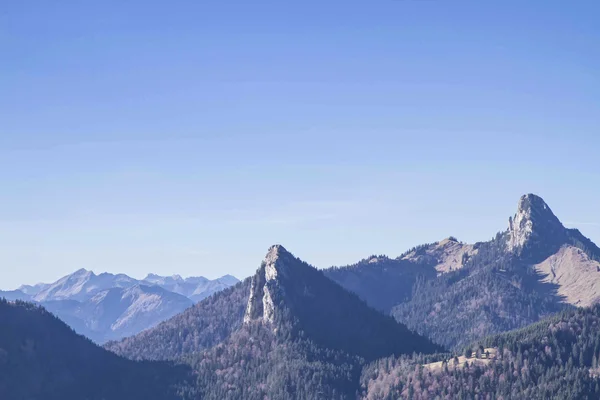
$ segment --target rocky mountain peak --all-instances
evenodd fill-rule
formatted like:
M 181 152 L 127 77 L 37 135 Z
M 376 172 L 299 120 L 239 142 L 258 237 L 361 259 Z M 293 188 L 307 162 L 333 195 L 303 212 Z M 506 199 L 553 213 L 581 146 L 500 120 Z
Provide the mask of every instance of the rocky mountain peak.
M 251 289 L 244 320 L 247 323 L 253 320 L 261 319 L 266 322 L 274 323 L 275 313 L 275 305 L 273 299 L 276 291 L 283 292 L 283 288 L 279 283 L 279 279 L 285 276 L 286 260 L 293 259 L 293 257 L 282 245 L 275 245 L 270 247 L 264 260 L 260 268 L 252 279 Z
M 270 247 L 264 261 L 265 267 L 265 277 L 267 281 L 276 280 L 279 275 L 284 274 L 285 263 L 282 262 L 284 258 L 289 257 L 293 257 L 283 246 L 279 245 L 275 245 Z
M 156 280 L 159 279 L 164 278 L 161 276 L 153 273 L 149 273 L 144 279 L 146 281 Z
M 95 274 L 91 271 L 86 270 L 85 268 L 81 268 L 70 275 L 73 277 L 91 276 L 95 276 Z
M 239 281 L 236 277 L 229 274 L 227 274 L 217 279 L 217 281 L 230 286 L 237 284 Z
M 289 256 L 290 254 L 282 245 L 278 244 L 277 244 L 275 245 L 274 245 L 269 248 L 264 261 L 267 264 L 272 264 L 276 263 L 279 258 L 283 256 Z
M 144 279 L 144 281 L 152 282 L 154 283 L 161 282 L 163 283 L 168 281 L 169 282 L 182 282 L 185 280 L 179 275 L 163 276 L 152 273 L 149 273 Z
M 329 278 L 321 271 L 294 256 L 279 245 L 270 248 L 260 268 L 252 279 L 250 292 L 243 324 L 259 323 L 276 334 L 281 333 L 285 336 L 309 338 L 316 343 L 327 348 L 337 349 L 370 358 L 376 355 L 410 353 L 416 348 L 433 346 L 429 341 L 410 332 L 391 318 L 376 311 L 361 300 L 357 295 L 346 290 Z
M 557 219 L 554 215 L 550 208 L 542 198 L 534 194 L 526 194 L 521 197 L 519 201 L 518 208 L 518 213 L 528 213 L 535 217 L 536 215 L 542 217 L 549 219 Z
M 508 239 L 507 247 L 509 251 L 519 253 L 532 242 L 542 237 L 549 239 L 549 242 L 555 242 L 564 236 L 565 228 L 546 203 L 541 197 L 533 194 L 528 194 L 521 197 L 519 201 L 517 212 L 514 217 L 509 218 Z

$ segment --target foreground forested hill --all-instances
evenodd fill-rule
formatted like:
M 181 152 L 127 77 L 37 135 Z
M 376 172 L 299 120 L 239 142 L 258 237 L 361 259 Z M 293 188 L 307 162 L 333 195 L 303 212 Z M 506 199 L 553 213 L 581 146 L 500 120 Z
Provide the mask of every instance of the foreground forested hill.
M 568 311 L 523 329 L 491 337 L 466 347 L 466 351 L 431 358 L 421 357 L 414 358 L 382 359 L 364 368 L 362 378 L 362 397 L 368 399 L 429 399 L 433 398 L 456 399 L 600 399 L 599 363 L 600 355 L 600 305 L 591 308 Z M 469 358 L 465 358 L 464 354 L 470 354 Z M 442 361 L 435 364 L 431 361 Z
M 21 302 L 10 303 L 0 298 L 0 399 L 15 400 L 165 400 L 182 398 L 178 393 L 183 390 L 192 382 L 188 367 L 155 362 L 135 362 L 117 356 L 101 348 L 82 336 L 78 335 L 66 325 L 44 309 L 33 304 Z

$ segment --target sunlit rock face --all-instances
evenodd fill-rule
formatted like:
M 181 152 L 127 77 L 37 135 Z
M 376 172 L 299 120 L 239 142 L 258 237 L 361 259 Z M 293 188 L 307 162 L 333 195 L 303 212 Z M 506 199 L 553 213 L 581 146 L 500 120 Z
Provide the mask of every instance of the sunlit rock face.
M 520 255 L 527 249 L 533 250 L 542 243 L 547 247 L 560 244 L 566 239 L 566 230 L 561 223 L 541 197 L 532 194 L 528 194 L 520 197 L 518 208 L 514 217 L 509 218 L 509 222 L 507 248 L 510 252 Z
M 249 300 L 243 322 L 247 323 L 253 320 L 261 319 L 266 322 L 273 323 L 275 319 L 275 302 L 274 304 L 275 291 L 282 291 L 283 289 L 279 284 L 278 279 L 285 275 L 285 265 L 280 255 L 288 252 L 280 245 L 275 245 L 270 248 L 261 267 L 253 278 L 251 288 Z

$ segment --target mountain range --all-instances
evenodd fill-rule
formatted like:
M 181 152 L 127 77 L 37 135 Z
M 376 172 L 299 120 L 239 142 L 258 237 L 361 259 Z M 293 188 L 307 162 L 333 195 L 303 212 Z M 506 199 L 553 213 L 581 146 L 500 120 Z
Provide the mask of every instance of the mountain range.
M 116 353 L 114 363 L 139 362 L 132 365 L 132 374 L 152 374 L 148 366 L 160 366 L 169 384 L 160 383 L 164 394 L 182 399 L 359 399 L 499 398 L 530 399 L 599 398 L 600 385 L 600 249 L 576 229 L 567 229 L 539 196 L 531 194 L 520 197 L 515 215 L 508 219 L 508 228 L 495 234 L 491 240 L 469 244 L 450 237 L 439 242 L 417 246 L 394 258 L 382 255 L 370 256 L 353 265 L 318 270 L 296 257 L 280 245 L 272 246 L 254 275 L 208 297 L 143 332 L 104 344 L 104 351 L 88 341 L 98 354 Z M 87 273 L 79 271 L 79 275 L 65 280 L 69 285 L 25 287 L 21 291 L 31 296 L 69 296 L 52 301 L 81 303 L 88 292 L 98 304 L 127 296 L 142 299 L 136 308 L 152 307 L 151 295 L 164 296 L 161 290 L 191 301 L 203 279 L 148 276 L 145 282 L 126 287 L 126 277 L 118 276 L 115 287 L 106 290 L 103 279 L 83 278 Z M 19 302 L 1 304 L 8 312 L 6 322 L 20 327 L 24 338 L 44 329 L 46 323 L 59 327 L 59 322 L 49 322 L 44 309 Z M 32 344 L 0 336 L 0 354 L 0 359 L 24 364 L 32 350 L 39 360 L 38 372 L 55 365 L 48 352 L 36 352 Z M 35 339 L 40 341 L 59 340 L 74 334 L 63 324 L 52 336 Z M 79 310 L 80 315 L 103 314 L 92 306 Z M 136 315 L 122 319 L 122 326 L 134 325 Z M 20 369 L 12 377 L 27 380 Z M 0 395 L 10 384 L 0 382 Z M 137 386 L 137 375 L 128 382 Z M 14 396 L 16 400 L 36 397 Z M 55 388 L 43 387 L 52 394 Z
M 452 237 L 436 243 L 419 246 L 394 259 L 382 256 L 373 256 L 354 265 L 326 270 L 325 274 L 345 288 L 356 293 L 370 305 L 393 316 L 402 323 L 448 348 L 459 347 L 485 336 L 525 326 L 564 309 L 595 304 L 600 297 L 600 249 L 577 230 L 565 228 L 541 197 L 530 194 L 520 198 L 515 216 L 509 218 L 508 228 L 496 234 L 491 241 L 468 244 L 462 243 Z
M 117 339 L 136 334 L 157 324 L 181 312 L 201 300 L 238 282 L 236 278 L 229 275 L 213 280 L 202 277 L 191 277 L 184 279 L 177 275 L 167 278 L 150 273 L 144 280 L 138 280 L 123 274 L 102 273 L 97 275 L 91 271 L 81 269 L 50 284 L 25 285 L 16 290 L 4 292 L 0 291 L 0 297 L 4 297 L 8 300 L 20 300 L 36 302 L 55 314 L 78 332 L 99 343 Z
M 419 353 L 431 353 L 443 350 L 430 341 L 370 307 L 357 296 L 328 279 L 322 272 L 295 257 L 279 244 L 270 248 L 262 264 L 253 277 L 202 302 L 154 328 L 119 342 L 109 342 L 106 348 L 120 355 L 134 359 L 169 360 L 183 360 L 193 367 L 198 377 L 197 388 L 199 397 L 205 399 L 324 398 L 351 398 L 357 393 L 361 368 L 367 362 L 385 356 Z

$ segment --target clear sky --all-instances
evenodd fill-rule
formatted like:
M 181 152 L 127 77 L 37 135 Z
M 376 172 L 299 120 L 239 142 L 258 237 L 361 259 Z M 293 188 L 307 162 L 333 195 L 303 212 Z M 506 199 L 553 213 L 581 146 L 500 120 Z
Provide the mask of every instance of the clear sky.
M 409 247 L 453 235 L 466 242 L 486 240 L 505 228 L 521 194 L 531 192 L 542 195 L 562 221 L 600 243 L 600 4 L 597 0 L 491 1 L 432 0 L 262 1 L 233 0 L 177 1 L 133 0 L 69 1 L 6 1 L 0 8 L 0 289 L 54 279 L 80 268 L 125 273 L 141 278 L 147 273 L 217 276 L 230 273 L 242 278 L 255 272 L 270 245 L 277 243 L 318 267 L 351 263 L 375 253 L 397 256 Z

